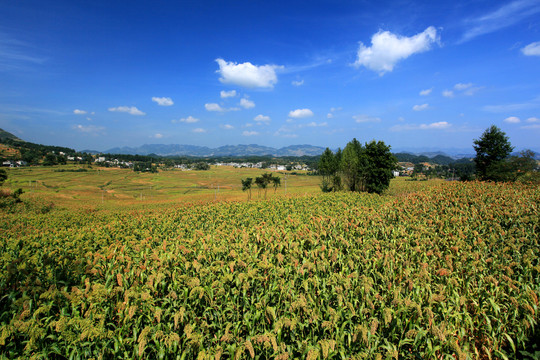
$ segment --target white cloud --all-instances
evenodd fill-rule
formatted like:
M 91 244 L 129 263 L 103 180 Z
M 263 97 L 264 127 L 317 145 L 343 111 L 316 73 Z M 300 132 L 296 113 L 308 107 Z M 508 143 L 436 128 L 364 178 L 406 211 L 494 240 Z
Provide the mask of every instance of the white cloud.
M 454 95 L 453 91 L 449 90 L 444 90 L 442 93 L 443 96 L 449 98 L 455 97 L 454 96 Z
M 473 84 L 471 83 L 458 83 L 454 85 L 454 89 L 457 90 L 461 91 L 470 88 Z
M 504 119 L 504 122 L 511 123 L 520 123 L 520 119 L 518 117 L 512 116 L 510 117 L 508 117 Z
M 105 129 L 106 128 L 92 125 L 85 126 L 80 124 L 73 127 L 73 129 L 83 133 L 95 134 L 96 135 L 103 132 Z
M 221 98 L 225 98 L 234 97 L 237 95 L 236 90 L 233 90 L 229 91 L 221 91 L 220 94 Z
M 533 123 L 540 122 L 540 119 L 535 117 L 531 117 L 526 120 L 526 121 L 530 123 Z
M 450 125 L 448 122 L 444 121 L 440 122 L 437 122 L 429 124 L 421 124 L 419 128 L 423 130 L 436 129 L 445 129 L 451 126 Z
M 220 128 L 227 130 L 231 130 L 234 129 L 234 126 L 233 126 L 229 124 L 223 124 L 225 125 L 220 125 Z
M 222 76 L 218 79 L 223 83 L 228 84 L 233 84 L 250 88 L 272 88 L 277 82 L 276 70 L 283 69 L 283 66 L 271 65 L 266 65 L 258 66 L 254 65 L 249 62 L 238 64 L 234 62 L 228 62 L 220 58 L 216 59 L 216 61 L 220 68 L 217 72 Z
M 528 45 L 521 49 L 521 50 L 524 55 L 531 56 L 540 56 L 540 42 L 535 42 Z
M 158 139 L 164 138 L 163 137 L 163 135 L 159 133 L 157 133 L 152 137 Z
M 192 116 L 188 116 L 187 118 L 182 118 L 178 120 L 173 120 L 170 122 L 175 123 L 180 123 L 178 122 L 187 123 L 195 123 L 199 121 L 199 119 Z
M 354 118 L 357 123 L 379 122 L 382 120 L 378 117 L 375 117 L 363 114 L 360 115 L 357 115 L 353 116 L 353 120 Z
M 157 103 L 158 105 L 163 106 L 171 106 L 174 104 L 173 100 L 169 97 L 152 97 L 152 101 Z
M 531 130 L 540 129 L 540 124 L 530 124 L 532 125 L 521 126 L 521 129 L 526 129 Z
M 422 130 L 442 130 L 447 129 L 452 126 L 448 122 L 444 121 L 440 122 L 436 122 L 428 124 L 424 124 L 416 125 L 412 124 L 396 125 L 390 128 L 391 131 L 399 131 Z
M 249 109 L 255 107 L 255 103 L 252 101 L 245 98 L 242 98 L 240 101 L 240 106 L 244 107 L 245 109 Z
M 132 115 L 146 115 L 146 114 L 135 107 L 133 106 L 130 107 L 126 106 L 120 106 L 116 107 L 113 107 L 108 109 L 108 111 L 115 112 L 124 112 L 128 113 Z
M 463 42 L 470 40 L 478 36 L 490 33 L 510 26 L 540 12 L 540 7 L 537 0 L 515 0 L 505 4 L 496 10 L 492 12 L 474 19 L 469 20 L 466 22 L 473 25 L 466 31 L 461 40 Z
M 254 136 L 259 135 L 259 133 L 255 131 L 243 131 L 242 134 L 242 136 Z
M 214 103 L 206 103 L 205 105 L 205 109 L 208 111 L 215 112 L 219 112 L 236 111 L 241 110 L 238 108 L 234 108 L 236 107 L 230 108 L 224 108 L 219 105 L 220 104 Z
M 304 126 L 311 127 L 323 127 L 328 125 L 328 123 L 326 122 L 318 123 L 314 122 L 311 122 Z
M 419 105 L 414 105 L 413 108 L 414 111 L 421 111 L 425 110 L 429 108 L 429 106 L 426 102 L 425 104 Z
M 201 128 L 196 128 L 192 130 L 192 132 L 197 133 L 205 133 L 206 131 L 205 129 Z
M 430 89 L 421 90 L 419 94 L 422 96 L 426 96 L 430 94 L 431 94 L 431 93 L 433 89 L 434 88 L 430 88 Z
M 520 103 L 509 104 L 497 105 L 487 105 L 483 107 L 483 110 L 491 112 L 511 112 L 523 110 L 532 109 L 540 107 L 540 96 L 526 102 Z
M 328 113 L 326 117 L 329 119 L 333 118 L 334 116 L 332 113 Z
M 255 121 L 259 123 L 266 123 L 268 124 L 271 120 L 272 119 L 268 116 L 264 116 L 266 115 L 259 114 L 254 118 L 254 122 Z
M 304 80 L 299 80 L 301 81 L 294 80 L 296 81 L 292 81 L 292 85 L 295 86 L 299 87 L 300 86 L 304 84 Z
M 288 116 L 291 118 L 296 118 L 296 119 L 300 118 L 304 118 L 313 116 L 315 114 L 309 109 L 295 109 L 297 110 L 290 111 Z
M 74 114 L 79 115 L 87 114 L 87 111 L 78 109 L 74 109 L 73 112 Z
M 382 75 L 386 72 L 391 72 L 398 61 L 405 59 L 414 54 L 428 51 L 433 43 L 437 43 L 439 40 L 436 29 L 432 25 L 421 33 L 411 37 L 407 37 L 394 34 L 388 31 L 380 31 L 373 35 L 371 39 L 372 47 L 366 47 L 361 41 L 357 55 L 357 59 L 353 66 L 359 67 L 362 66 L 377 72 Z
M 208 111 L 223 112 L 227 110 L 223 108 L 218 104 L 216 103 L 206 103 L 205 105 L 205 109 Z

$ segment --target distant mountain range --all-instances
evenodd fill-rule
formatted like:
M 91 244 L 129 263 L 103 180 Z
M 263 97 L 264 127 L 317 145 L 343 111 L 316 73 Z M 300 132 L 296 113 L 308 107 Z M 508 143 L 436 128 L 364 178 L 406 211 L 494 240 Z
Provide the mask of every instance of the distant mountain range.
M 147 155 L 154 154 L 160 156 L 218 157 L 232 156 L 236 157 L 259 156 L 291 157 L 312 156 L 318 156 L 324 152 L 325 147 L 309 145 L 293 145 L 280 148 L 276 148 L 254 144 L 246 145 L 229 145 L 213 148 L 204 146 L 171 144 L 147 144 L 137 147 L 115 147 L 105 151 L 83 150 L 82 153 L 97 154 L 103 153 L 125 155 Z M 448 164 L 460 160 L 464 161 L 474 158 L 475 154 L 468 149 L 446 149 L 442 152 L 432 148 L 419 148 L 415 149 L 399 148 L 391 150 L 400 161 L 411 162 L 419 162 L 430 161 L 442 164 Z M 9 143 L 15 146 L 25 146 L 36 145 L 46 151 L 55 151 L 74 152 L 74 150 L 63 147 L 40 145 L 29 143 L 0 128 L 0 143 Z M 540 161 L 540 152 L 535 152 L 535 158 Z M 517 151 L 511 155 L 520 155 Z
M 206 157 L 237 156 L 262 156 L 267 155 L 279 157 L 288 156 L 313 156 L 320 155 L 326 148 L 309 145 L 294 145 L 281 148 L 275 148 L 253 144 L 247 145 L 229 145 L 213 148 L 202 146 L 171 144 L 167 145 L 161 144 L 146 144 L 138 147 L 125 147 L 108 149 L 105 153 L 116 154 L 132 154 L 145 155 L 154 154 L 162 156 L 183 156 Z

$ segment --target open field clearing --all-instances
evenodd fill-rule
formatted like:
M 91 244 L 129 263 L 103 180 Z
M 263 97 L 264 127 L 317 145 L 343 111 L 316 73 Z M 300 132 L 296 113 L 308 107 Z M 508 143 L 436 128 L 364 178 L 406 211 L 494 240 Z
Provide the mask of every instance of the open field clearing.
M 392 190 L 399 196 L 344 193 L 271 198 L 267 201 L 202 203 L 197 205 L 155 202 L 144 207 L 54 208 L 46 215 L 30 210 L 12 213 L 0 212 L 0 294 L 0 358 L 172 358 L 343 359 L 465 359 L 512 358 L 528 341 L 539 321 L 540 271 L 539 217 L 540 189 L 519 184 L 399 182 L 405 191 Z M 163 184 L 172 181 L 165 172 L 152 179 Z M 425 187 L 415 193 L 410 186 Z M 117 172 L 118 179 L 131 173 Z
M 69 165 L 53 167 L 30 167 L 9 169 L 9 178 L 5 186 L 13 189 L 22 188 L 26 197 L 35 195 L 47 201 L 51 201 L 60 206 L 75 207 L 110 207 L 158 203 L 227 200 L 240 200 L 247 199 L 247 194 L 242 192 L 241 179 L 249 177 L 255 178 L 268 170 L 214 166 L 208 171 L 192 171 L 170 170 L 157 173 L 137 173 L 128 169 L 108 168 L 87 168 L 80 166 Z M 304 172 L 283 172 L 273 173 L 281 178 L 281 187 L 267 189 L 267 198 L 286 195 L 301 195 L 318 193 L 320 180 L 319 176 L 309 176 Z M 264 194 L 254 185 L 252 191 L 252 199 L 264 198 Z

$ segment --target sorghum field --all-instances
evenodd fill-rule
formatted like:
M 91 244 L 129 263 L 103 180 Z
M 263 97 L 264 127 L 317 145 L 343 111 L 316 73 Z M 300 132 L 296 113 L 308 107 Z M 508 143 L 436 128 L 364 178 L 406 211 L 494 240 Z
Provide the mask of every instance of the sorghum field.
M 313 359 L 495 359 L 514 358 L 529 341 L 539 320 L 540 275 L 539 213 L 540 193 L 538 187 L 514 184 L 440 182 L 420 190 L 401 192 L 391 189 L 387 195 L 341 193 L 272 198 L 267 200 L 182 204 L 166 204 L 108 209 L 52 209 L 44 214 L 40 206 L 21 207 L 21 211 L 0 211 L 0 358 L 66 359 L 155 358 L 174 359 L 267 358 L 282 359 L 304 358 Z

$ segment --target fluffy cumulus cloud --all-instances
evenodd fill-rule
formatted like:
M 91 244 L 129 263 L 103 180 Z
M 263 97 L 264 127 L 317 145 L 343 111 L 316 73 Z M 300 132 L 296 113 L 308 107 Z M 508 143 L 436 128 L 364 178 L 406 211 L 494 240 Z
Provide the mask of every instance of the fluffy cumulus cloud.
M 227 130 L 231 130 L 234 129 L 234 126 L 233 126 L 229 124 L 222 124 L 224 125 L 220 125 L 220 128 Z
M 157 133 L 153 135 L 153 138 L 158 139 L 164 138 L 162 137 L 164 136 L 160 133 Z
M 530 123 L 540 123 L 540 119 L 535 117 L 531 117 L 526 120 L 526 121 Z
M 520 123 L 520 119 L 518 117 L 512 116 L 510 117 L 508 117 L 504 119 L 504 122 L 511 123 Z
M 242 98 L 240 101 L 240 106 L 241 106 L 246 109 L 249 109 L 255 107 L 255 103 L 252 101 L 245 98 Z
M 196 128 L 191 131 L 194 133 L 206 133 L 206 130 L 202 128 Z
M 269 116 L 264 116 L 266 115 L 259 114 L 253 119 L 258 123 L 266 123 L 266 124 L 270 123 L 271 119 Z
M 370 116 L 369 115 L 361 114 L 362 115 L 357 115 L 353 116 L 353 120 L 354 118 L 357 123 L 359 123 L 380 122 L 382 120 L 378 117 Z
M 73 113 L 77 115 L 82 115 L 87 114 L 87 111 L 78 109 L 73 110 Z
M 361 41 L 357 55 L 357 59 L 353 65 L 357 67 L 364 66 L 369 69 L 377 72 L 381 75 L 387 72 L 391 72 L 398 61 L 405 59 L 414 54 L 424 52 L 429 50 L 433 44 L 440 40 L 434 27 L 429 27 L 420 33 L 411 37 L 407 37 L 394 34 L 388 31 L 380 31 L 372 36 L 370 47 L 365 46 Z
M 226 98 L 235 97 L 237 94 L 236 90 L 233 90 L 229 91 L 221 91 L 220 94 L 221 98 Z
M 433 89 L 434 88 L 430 88 L 430 89 L 421 90 L 419 94 L 422 96 L 426 96 L 430 94 L 431 94 L 431 93 Z
M 313 116 L 315 114 L 309 109 L 298 109 L 290 111 L 288 116 L 291 118 L 295 118 L 296 119 L 301 118 L 305 118 Z
M 220 58 L 216 59 L 220 69 L 216 71 L 222 76 L 218 79 L 225 84 L 233 84 L 249 88 L 272 88 L 278 82 L 276 71 L 283 68 L 283 66 L 271 65 L 262 65 L 260 66 L 254 65 L 249 62 L 242 63 L 228 62 Z
M 224 108 L 218 104 L 216 103 L 207 103 L 205 104 L 205 108 L 207 111 L 214 112 L 218 112 L 237 111 L 241 109 L 235 107 L 231 108 Z
M 521 50 L 524 55 L 531 56 L 540 56 L 540 42 L 535 42 L 528 45 L 521 49 Z
M 113 112 L 123 112 L 128 113 L 132 115 L 137 115 L 141 116 L 142 115 L 146 115 L 146 114 L 135 107 L 133 106 L 130 107 L 126 106 L 119 106 L 117 107 L 112 107 L 108 109 L 108 111 Z
M 414 105 L 413 108 L 414 111 L 421 111 L 425 110 L 429 108 L 429 106 L 426 102 L 425 104 L 418 105 Z
M 260 134 L 256 131 L 247 131 L 247 130 L 242 132 L 242 136 L 255 136 Z
M 171 106 L 174 104 L 173 100 L 169 97 L 152 97 L 152 101 L 157 103 L 158 105 L 163 106 Z
M 304 80 L 296 80 L 294 81 L 293 81 L 290 83 L 294 86 L 298 87 L 303 85 L 304 84 Z
M 218 104 L 216 103 L 206 103 L 205 105 L 205 109 L 208 111 L 218 112 L 222 112 L 227 111 Z
M 448 122 L 444 121 L 440 122 L 436 122 L 429 124 L 422 124 L 418 127 L 422 130 L 439 129 L 446 129 L 451 126 L 450 125 Z

